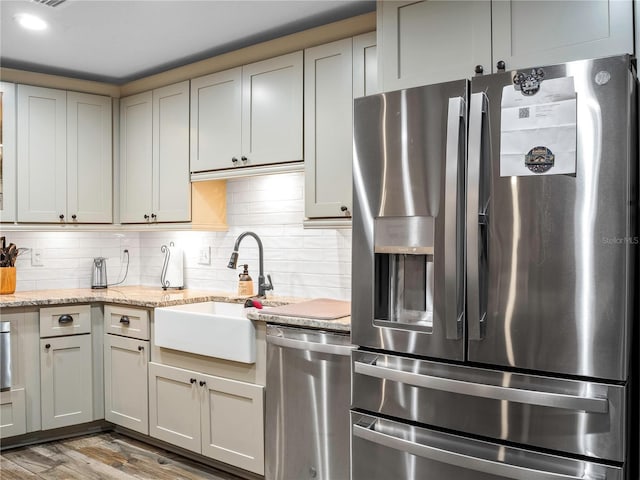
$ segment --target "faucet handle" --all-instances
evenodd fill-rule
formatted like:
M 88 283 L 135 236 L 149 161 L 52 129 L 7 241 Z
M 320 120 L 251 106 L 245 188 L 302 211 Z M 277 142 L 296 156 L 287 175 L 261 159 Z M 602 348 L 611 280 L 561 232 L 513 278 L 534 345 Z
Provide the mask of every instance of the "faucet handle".
M 267 282 L 265 282 L 263 286 L 264 290 L 273 290 L 273 286 L 270 274 L 266 274 Z

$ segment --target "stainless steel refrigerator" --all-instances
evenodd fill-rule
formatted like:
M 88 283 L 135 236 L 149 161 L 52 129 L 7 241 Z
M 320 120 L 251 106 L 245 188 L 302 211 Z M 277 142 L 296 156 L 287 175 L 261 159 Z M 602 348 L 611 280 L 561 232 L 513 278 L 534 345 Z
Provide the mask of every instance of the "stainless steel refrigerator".
M 638 160 L 634 66 L 627 55 L 514 71 L 364 97 L 355 100 L 352 316 L 352 343 L 359 346 L 352 356 L 352 480 L 418 479 L 423 480 L 567 480 L 630 480 L 637 472 L 636 424 L 630 423 L 638 401 L 631 394 L 637 374 L 631 352 L 637 348 L 637 270 Z

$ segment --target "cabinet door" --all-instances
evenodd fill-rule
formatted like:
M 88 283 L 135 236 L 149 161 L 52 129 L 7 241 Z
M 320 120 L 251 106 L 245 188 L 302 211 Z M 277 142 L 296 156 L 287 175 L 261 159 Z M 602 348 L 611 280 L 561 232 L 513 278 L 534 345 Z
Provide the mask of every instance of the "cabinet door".
M 144 434 L 149 434 L 148 376 L 149 342 L 141 340 L 111 335 L 104 335 L 104 371 L 105 393 L 105 420 Z
M 305 146 L 305 212 L 307 217 L 335 217 L 348 215 L 351 210 L 352 171 L 352 123 L 353 119 L 352 94 L 352 40 L 349 38 L 305 50 L 305 86 L 304 90 Z
M 146 92 L 121 99 L 120 110 L 120 219 L 122 223 L 143 223 L 151 221 L 152 205 L 152 92 Z
M 205 375 L 198 375 L 205 382 L 202 406 L 202 454 L 218 460 L 261 475 L 264 475 L 264 407 L 262 386 Z
M 40 343 L 41 386 L 42 416 L 42 429 L 44 430 L 89 422 L 93 419 L 92 376 L 92 357 L 91 334 L 41 339 Z
M 22 85 L 18 85 L 17 137 L 18 141 L 18 166 L 17 170 L 18 184 L 18 210 L 17 219 L 21 222 L 54 222 L 63 220 L 66 213 L 66 91 Z
M 353 37 L 353 98 L 379 93 L 378 82 L 378 74 L 376 34 L 375 32 L 368 33 Z
M 463 1 L 448 1 L 428 0 L 424 1 L 383 1 L 378 3 L 378 38 L 379 64 L 381 71 L 382 90 L 387 91 L 472 77 L 476 65 L 482 65 L 485 72 L 491 72 L 491 4 L 489 0 Z
M 26 433 L 26 409 L 25 388 L 13 388 L 10 390 L 0 392 L 0 438 L 5 438 Z
M 110 97 L 72 92 L 67 92 L 67 221 L 85 223 L 112 223 L 112 106 Z
M 180 447 L 200 453 L 201 449 L 201 435 L 200 388 L 197 382 L 198 374 L 191 371 L 149 362 L 149 434 L 154 437 Z
M 15 97 L 16 87 L 14 83 L 0 82 L 0 168 L 0 222 L 14 222 L 16 218 L 16 113 Z
M 232 69 L 191 80 L 191 172 L 197 172 L 235 167 L 240 165 L 241 142 L 242 78 L 242 66 Z
M 246 160 L 241 159 L 242 164 L 247 166 L 303 160 L 303 55 L 301 51 L 244 66 L 242 70 L 242 155 Z
M 547 65 L 566 62 L 574 60 L 600 57 L 633 52 L 633 6 L 631 1 L 607 0 L 559 0 L 547 2 L 514 0 L 509 1 L 493 1 L 492 6 L 492 24 L 494 71 L 496 62 L 501 60 L 505 62 L 507 69 L 512 69 Z
M 191 211 L 191 190 L 189 166 L 189 80 L 162 88 L 153 91 L 153 164 L 152 168 L 153 184 L 153 200 L 152 217 L 155 221 L 164 222 L 190 221 Z

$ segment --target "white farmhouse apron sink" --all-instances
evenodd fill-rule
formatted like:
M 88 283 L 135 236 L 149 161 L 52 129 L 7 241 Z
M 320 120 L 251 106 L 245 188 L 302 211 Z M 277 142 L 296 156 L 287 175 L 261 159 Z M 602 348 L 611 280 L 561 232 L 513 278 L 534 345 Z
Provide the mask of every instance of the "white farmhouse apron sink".
M 255 363 L 255 328 L 252 321 L 246 318 L 243 305 L 219 302 L 203 302 L 176 306 L 155 308 L 155 322 L 154 341 L 157 346 L 212 357 L 245 363 Z

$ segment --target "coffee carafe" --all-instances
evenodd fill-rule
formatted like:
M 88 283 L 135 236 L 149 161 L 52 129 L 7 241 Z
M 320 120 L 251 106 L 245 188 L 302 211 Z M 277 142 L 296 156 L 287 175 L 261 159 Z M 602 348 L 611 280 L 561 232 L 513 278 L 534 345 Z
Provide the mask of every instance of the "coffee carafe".
M 107 288 L 107 278 L 106 257 L 97 257 L 93 259 L 94 263 L 93 268 L 92 285 L 91 289 L 100 289 Z

